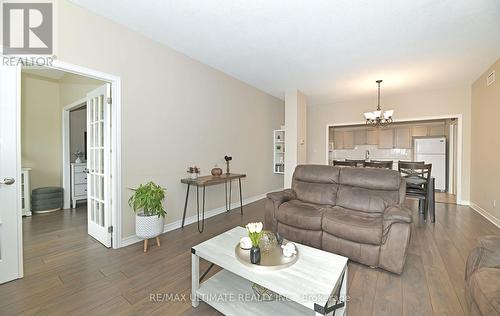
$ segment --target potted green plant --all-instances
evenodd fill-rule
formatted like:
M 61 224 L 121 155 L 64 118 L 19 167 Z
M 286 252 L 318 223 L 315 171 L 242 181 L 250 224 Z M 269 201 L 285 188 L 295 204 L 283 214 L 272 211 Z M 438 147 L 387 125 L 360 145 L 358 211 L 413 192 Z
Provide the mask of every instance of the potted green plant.
M 166 213 L 163 204 L 165 197 L 165 193 L 166 189 L 152 182 L 147 182 L 149 183 L 139 185 L 137 189 L 131 189 L 135 192 L 130 198 L 128 202 L 136 214 L 136 235 L 140 238 L 144 239 L 144 251 L 147 251 L 147 239 L 157 237 L 163 232 L 164 220 Z M 159 238 L 157 238 L 158 247 L 159 245 Z

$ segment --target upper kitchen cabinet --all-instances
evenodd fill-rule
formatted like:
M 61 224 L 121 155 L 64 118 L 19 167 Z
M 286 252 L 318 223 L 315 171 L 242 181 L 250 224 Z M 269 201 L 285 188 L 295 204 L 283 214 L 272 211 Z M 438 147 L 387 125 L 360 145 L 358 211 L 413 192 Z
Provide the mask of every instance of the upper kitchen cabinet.
M 410 128 L 408 127 L 397 127 L 395 130 L 395 148 L 407 149 L 411 149 L 412 146 L 411 141 L 411 137 Z
M 418 137 L 427 136 L 428 134 L 428 127 L 426 126 L 413 126 L 411 129 L 411 136 L 414 137 Z
M 394 129 L 392 128 L 380 128 L 378 132 L 378 148 L 381 149 L 390 149 L 394 148 Z
M 344 131 L 343 134 L 343 148 L 346 149 L 353 149 L 354 147 L 354 131 Z
M 378 129 L 368 129 L 366 132 L 366 144 L 369 145 L 378 145 Z
M 367 133 L 365 128 L 361 129 L 358 129 L 354 130 L 354 145 L 363 145 L 367 144 Z
M 334 149 L 343 149 L 344 147 L 343 136 L 343 132 L 337 131 L 335 131 L 334 134 Z
M 428 136 L 444 136 L 445 134 L 445 124 L 443 123 L 439 124 L 431 125 L 428 127 Z

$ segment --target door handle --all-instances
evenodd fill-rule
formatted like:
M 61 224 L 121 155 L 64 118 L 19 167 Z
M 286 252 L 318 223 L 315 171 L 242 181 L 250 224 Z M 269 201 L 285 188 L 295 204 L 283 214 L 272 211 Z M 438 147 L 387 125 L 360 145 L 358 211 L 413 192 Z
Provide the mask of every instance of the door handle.
M 11 185 L 15 183 L 15 179 L 11 178 L 12 177 L 8 177 L 6 178 L 2 181 L 0 181 L 0 184 L 9 185 Z
M 83 171 L 84 173 L 89 174 L 89 169 L 87 168 L 86 167 Z

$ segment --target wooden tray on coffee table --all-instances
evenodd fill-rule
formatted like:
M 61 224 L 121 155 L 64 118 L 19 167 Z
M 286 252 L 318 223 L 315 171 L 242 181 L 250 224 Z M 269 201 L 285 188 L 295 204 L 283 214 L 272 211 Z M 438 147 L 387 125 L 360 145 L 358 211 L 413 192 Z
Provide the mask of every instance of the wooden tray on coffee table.
M 251 263 L 250 258 L 250 249 L 242 249 L 238 243 L 235 247 L 235 255 L 238 260 L 243 264 L 250 267 L 261 270 L 278 270 L 283 269 L 289 267 L 297 261 L 299 254 L 297 246 L 296 249 L 297 253 L 290 257 L 284 257 L 281 246 L 279 244 L 274 248 L 266 252 L 261 250 L 261 259 L 260 264 L 255 264 Z

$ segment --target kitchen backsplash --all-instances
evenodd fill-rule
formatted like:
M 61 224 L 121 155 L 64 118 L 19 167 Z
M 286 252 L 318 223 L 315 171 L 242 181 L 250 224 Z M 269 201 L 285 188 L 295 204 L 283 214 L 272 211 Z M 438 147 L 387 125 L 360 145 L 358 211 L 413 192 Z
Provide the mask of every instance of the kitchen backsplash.
M 340 149 L 334 150 L 331 154 L 331 158 L 340 160 L 345 159 L 365 159 L 366 150 L 369 150 L 371 160 L 413 160 L 412 149 L 381 149 L 377 148 L 377 145 L 359 145 L 352 149 Z

